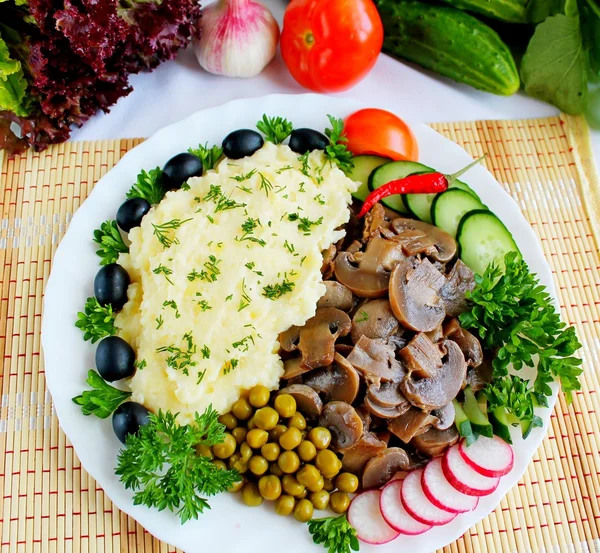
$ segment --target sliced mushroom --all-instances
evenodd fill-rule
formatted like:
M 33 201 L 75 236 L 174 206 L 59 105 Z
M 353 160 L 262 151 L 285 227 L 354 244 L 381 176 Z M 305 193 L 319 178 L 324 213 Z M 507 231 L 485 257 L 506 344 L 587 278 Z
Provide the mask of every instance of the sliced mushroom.
M 486 385 L 492 381 L 493 371 L 492 363 L 485 359 L 479 366 L 468 368 L 466 378 L 465 385 L 469 385 L 475 393 L 476 392 L 482 390 Z
M 459 315 L 469 309 L 469 302 L 466 297 L 466 293 L 473 290 L 475 286 L 475 280 L 473 271 L 468 267 L 459 259 L 458 259 L 447 276 L 446 281 L 440 292 L 440 295 L 444 304 L 447 315 L 454 317 Z
M 462 328 L 458 319 L 454 318 L 444 324 L 444 335 L 458 345 L 462 351 L 465 357 L 468 366 L 475 367 L 479 366 L 483 361 L 483 351 L 479 340 L 471 333 L 467 329 Z
M 434 421 L 435 418 L 429 413 L 413 407 L 401 415 L 388 423 L 388 429 L 404 443 L 408 443 L 414 436 L 427 430 Z
M 433 330 L 425 333 L 432 342 L 435 343 L 439 342 L 444 336 L 443 331 L 443 327 L 441 324 L 437 326 Z
M 362 478 L 362 486 L 364 489 L 375 488 L 379 488 L 388 482 L 399 471 L 407 470 L 410 465 L 410 459 L 407 453 L 404 449 L 397 447 L 390 447 L 368 461 L 365 466 Z
M 324 395 L 327 401 L 341 401 L 350 404 L 355 400 L 358 394 L 360 383 L 360 379 L 357 372 L 351 364 L 343 357 L 336 352 L 333 364 L 327 367 L 310 372 L 304 379 L 304 383 L 312 388 L 317 392 Z
M 344 470 L 358 475 L 369 460 L 386 449 L 388 444 L 384 441 L 381 441 L 374 433 L 366 431 L 356 443 L 351 447 L 343 451 L 342 466 Z
M 279 335 L 279 341 L 282 349 L 289 352 L 299 349 L 302 354 L 302 363 L 305 368 L 313 369 L 329 365 L 333 361 L 335 350 L 335 342 L 338 337 L 347 335 L 351 327 L 351 321 L 347 314 L 337 308 L 318 308 L 315 316 L 308 320 L 303 327 L 294 326 Z
M 409 261 L 401 261 L 392 272 L 389 285 L 389 297 L 392 310 L 397 319 L 407 328 L 419 332 L 430 331 L 436 328 L 445 318 L 445 312 L 443 303 L 440 298 L 439 293 L 445 279 L 435 268 L 428 259 L 425 259 L 414 268 Z
M 323 403 L 315 390 L 308 386 L 303 384 L 294 384 L 283 388 L 276 394 L 288 394 L 295 398 L 297 409 L 308 418 L 317 418 L 323 413 Z
M 370 384 L 367 389 L 367 395 L 371 401 L 371 402 L 384 408 L 393 408 L 399 405 L 406 403 L 406 399 L 400 390 L 398 382 L 383 382 L 378 385 L 374 384 Z
M 451 402 L 461 389 L 466 376 L 466 363 L 462 352 L 456 343 L 446 339 L 441 346 L 446 353 L 442 366 L 429 378 L 414 379 L 411 375 L 407 375 L 401 383 L 401 389 L 406 397 L 414 406 L 428 411 L 441 408 Z
M 386 213 L 384 208 L 380 203 L 376 203 L 366 216 L 364 221 L 363 234 L 362 238 L 363 242 L 368 242 L 380 228 L 388 229 L 391 224 L 386 218 Z
M 393 241 L 377 236 L 371 239 L 367 245 L 365 252 L 357 252 L 353 254 L 346 252 L 340 252 L 335 261 L 335 275 L 338 281 L 350 289 L 356 296 L 373 298 L 382 296 L 386 294 L 390 277 L 390 271 L 397 262 L 405 258 L 399 245 Z
M 323 279 L 329 279 L 333 276 L 334 270 L 334 261 L 337 254 L 337 249 L 335 244 L 331 244 L 328 249 L 324 250 L 322 253 L 323 260 L 321 268 L 321 271 Z
M 323 281 L 326 288 L 325 294 L 317 301 L 317 308 L 325 308 L 327 307 L 339 309 L 343 311 L 349 311 L 353 305 L 353 296 L 351 291 L 341 283 L 332 280 L 330 281 Z
M 436 261 L 444 263 L 449 261 L 455 256 L 457 249 L 456 241 L 448 233 L 437 227 L 424 222 L 413 219 L 401 218 L 395 218 L 392 223 L 392 228 L 397 234 L 396 240 L 400 242 L 405 253 L 409 256 L 414 256 L 420 254 L 424 254 Z
M 360 252 L 362 248 L 362 244 L 359 240 L 354 240 L 348 247 L 345 251 L 350 254 L 354 254 Z
M 433 343 L 425 333 L 419 333 L 409 342 L 407 346 L 400 350 L 399 355 L 408 373 L 414 377 L 424 378 L 428 378 L 442 366 L 442 353 L 437 345 Z
M 433 457 L 441 455 L 447 448 L 457 443 L 459 436 L 456 427 L 452 426 L 444 430 L 440 430 L 433 428 L 429 429 L 428 431 L 413 438 L 410 443 L 420 452 Z
M 332 401 L 325 405 L 319 420 L 320 425 L 329 429 L 332 435 L 332 446 L 337 449 L 345 449 L 350 447 L 357 443 L 363 433 L 363 424 L 360 417 L 352 406 L 347 403 L 339 401 Z
M 363 423 L 363 432 L 369 431 L 372 419 L 370 414 L 363 406 L 359 406 L 354 408 L 361 419 Z
M 352 320 L 351 337 L 355 344 L 363 335 L 369 338 L 376 339 L 386 339 L 397 332 L 399 327 L 399 323 L 391 309 L 390 302 L 386 299 L 378 299 L 364 304 L 361 308 L 357 310 Z
M 353 346 L 349 344 L 336 343 L 335 347 L 335 351 L 341 355 L 345 357 L 347 357 L 351 352 L 353 348 Z
M 311 370 L 311 369 L 304 367 L 302 363 L 302 357 L 296 358 L 291 358 L 284 361 L 284 373 L 281 378 L 284 380 L 289 380 L 298 377 Z
M 355 345 L 353 350 L 347 358 L 347 361 L 353 365 L 369 382 L 379 383 L 381 381 L 391 381 L 398 380 L 403 376 L 404 371 L 401 365 L 395 358 L 395 352 L 393 348 L 388 345 L 362 335 Z
M 363 402 L 364 407 L 373 415 L 379 418 L 389 420 L 397 418 L 407 411 L 411 406 L 408 401 L 405 402 L 393 407 L 383 407 L 373 401 L 369 395 L 366 395 Z
M 450 427 L 454 424 L 455 418 L 455 412 L 454 403 L 450 402 L 445 406 L 439 409 L 434 410 L 430 413 L 438 420 L 432 422 L 432 426 L 439 430 L 444 430 Z

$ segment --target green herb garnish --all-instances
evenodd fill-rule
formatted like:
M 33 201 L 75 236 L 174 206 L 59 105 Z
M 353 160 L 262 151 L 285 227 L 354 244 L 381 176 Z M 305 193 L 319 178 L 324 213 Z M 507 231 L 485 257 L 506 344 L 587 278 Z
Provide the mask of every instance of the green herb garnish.
M 197 454 L 195 448 L 199 445 L 210 447 L 224 441 L 225 426 L 218 422 L 218 414 L 210 405 L 202 415 L 195 414 L 194 423 L 179 426 L 176 414 L 161 411 L 149 414 L 149 423 L 141 427 L 138 433 L 127 435 L 127 445 L 119 453 L 115 472 L 127 489 L 134 490 L 134 504 L 157 508 L 159 511 L 167 509 L 178 514 L 182 524 L 197 517 L 210 507 L 204 496 L 212 496 L 226 491 L 242 477 L 234 470 L 224 470 L 213 463 L 211 459 Z
M 459 315 L 463 328 L 476 330 L 485 348 L 498 351 L 492 363 L 495 378 L 508 376 L 508 366 L 512 363 L 514 369 L 518 371 L 524 366 L 537 367 L 537 376 L 534 383 L 534 394 L 540 405 L 547 406 L 546 396 L 553 394 L 549 384 L 555 379 L 559 379 L 568 402 L 572 400 L 572 391 L 580 389 L 581 359 L 574 357 L 574 353 L 581 347 L 573 327 L 568 327 L 562 322 L 549 294 L 536 277 L 530 273 L 527 265 L 515 251 L 506 255 L 503 268 L 493 264 L 488 267 L 482 276 L 476 275 L 476 288 L 466 295 L 473 305 L 471 311 Z M 496 394 L 499 399 L 503 394 Z
M 120 390 L 110 385 L 94 370 L 89 370 L 86 382 L 94 389 L 85 391 L 80 395 L 73 398 L 72 401 L 81 407 L 81 410 L 84 415 L 94 415 L 100 418 L 104 419 L 110 416 L 120 404 L 127 400 L 132 394 L 128 392 Z
M 263 288 L 263 296 L 269 299 L 275 300 L 280 298 L 287 293 L 291 293 L 296 283 L 289 281 L 286 277 L 281 283 L 277 283 L 273 285 L 268 285 Z
M 162 274 L 164 275 L 166 280 L 172 285 L 173 285 L 173 283 L 169 277 L 173 272 L 171 269 L 161 264 L 159 264 L 159 266 L 152 270 L 153 273 L 157 275 Z
M 238 182 L 243 182 L 250 179 L 256 172 L 256 169 L 252 169 L 252 170 L 245 174 L 238 175 L 230 177 L 232 179 Z
M 120 253 L 127 253 L 129 250 L 128 246 L 125 244 L 115 221 L 108 220 L 102 223 L 100 229 L 95 229 L 93 241 L 100 245 L 96 253 L 101 258 L 100 265 L 106 265 L 116 262 Z
M 363 310 L 361 310 L 358 317 L 355 320 L 355 322 L 364 322 L 368 320 L 369 318 L 369 316 L 367 312 Z
M 260 189 L 265 191 L 266 196 L 268 196 L 269 192 L 273 190 L 273 186 L 271 182 L 266 178 L 262 172 L 259 172 L 260 180 L 261 178 L 260 185 Z
M 152 205 L 157 204 L 161 201 L 164 196 L 166 191 L 163 188 L 161 180 L 162 174 L 162 170 L 158 167 L 147 172 L 143 169 L 139 174 L 136 182 L 125 196 L 129 199 L 134 198 L 142 198 L 146 200 Z
M 160 329 L 163 324 L 164 324 L 164 320 L 162 314 L 160 315 L 155 320 L 157 324 L 156 330 Z
M 332 127 L 325 130 L 325 134 L 329 138 L 330 144 L 326 147 L 325 152 L 326 156 L 334 163 L 345 173 L 347 174 L 354 168 L 353 155 L 348 149 L 346 145 L 347 139 L 343 134 L 344 124 L 342 119 L 337 119 L 330 115 L 327 116 Z
M 168 231 L 172 230 L 176 230 L 180 228 L 183 224 L 192 220 L 193 219 L 189 218 L 184 220 L 174 219 L 159 225 L 152 224 L 153 230 L 154 228 L 153 234 L 157 237 L 158 241 L 162 244 L 164 248 L 168 248 L 172 246 L 171 245 L 180 243 L 176 236 L 172 237 L 172 238 L 168 236 Z
M 229 197 L 225 196 L 220 185 L 216 185 L 210 184 L 209 191 L 202 201 L 212 201 L 215 205 L 215 212 L 228 210 L 246 206 L 246 204 L 237 202 Z
M 213 170 L 223 153 L 223 149 L 215 145 L 208 149 L 208 142 L 204 146 L 200 144 L 196 149 L 190 148 L 187 151 L 201 160 L 204 171 Z
M 189 368 L 197 365 L 197 362 L 192 360 L 192 355 L 196 354 L 197 350 L 196 344 L 194 344 L 191 331 L 183 336 L 183 341 L 186 342 L 187 349 L 183 349 L 172 344 L 168 346 L 160 347 L 156 349 L 157 354 L 165 352 L 171 354 L 166 358 L 167 366 L 176 370 L 181 370 L 184 375 L 189 376 Z
M 359 551 L 359 543 L 356 534 L 356 530 L 350 525 L 345 514 L 335 517 L 313 519 L 307 522 L 309 531 L 312 536 L 314 543 L 323 545 L 328 551 L 328 553 L 350 553 L 350 551 Z
M 226 361 L 223 366 L 223 372 L 226 376 L 228 374 L 238 366 L 239 362 L 240 361 L 236 359 L 233 359 Z
M 290 135 L 293 130 L 293 124 L 286 119 L 278 116 L 276 117 L 268 117 L 265 113 L 256 126 L 259 131 L 265 135 L 266 140 L 276 144 L 280 144 Z
M 298 213 L 293 213 L 288 215 L 288 220 L 292 222 L 298 222 L 298 229 L 302 232 L 307 233 L 311 233 L 311 227 L 321 225 L 323 221 L 323 217 L 320 217 L 317 221 L 312 221 L 305 217 L 300 217 Z
M 114 325 L 114 319 L 116 315 L 113 311 L 111 305 L 101 306 L 95 297 L 91 297 L 87 299 L 84 307 L 84 311 L 77 314 L 78 319 L 74 325 L 84 332 L 84 340 L 91 340 L 92 344 L 104 337 L 116 334 L 116 329 Z
M 173 300 L 167 300 L 163 302 L 163 307 L 171 307 L 175 312 L 175 317 L 176 319 L 180 318 L 180 314 L 178 310 L 178 306 L 176 302 Z

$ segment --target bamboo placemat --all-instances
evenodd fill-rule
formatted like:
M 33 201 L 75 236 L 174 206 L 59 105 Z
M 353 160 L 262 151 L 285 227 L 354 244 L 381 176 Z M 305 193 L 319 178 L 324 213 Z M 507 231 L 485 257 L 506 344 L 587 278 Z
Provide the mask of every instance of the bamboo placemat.
M 0 433 L 0 552 L 172 552 L 176 549 L 155 539 L 135 522 L 116 509 L 80 464 L 70 443 L 60 429 L 45 382 L 40 346 L 40 326 L 44 284 L 50 271 L 53 254 L 74 213 L 98 179 L 140 140 L 118 140 L 62 144 L 39 154 L 32 153 L 10 160 L 0 157 L 0 378 L 1 386 Z M 539 237 L 554 274 L 564 319 L 576 327 L 584 348 L 584 389 L 575 395 L 571 408 L 561 398 L 555 409 L 548 434 L 520 483 L 505 497 L 496 511 L 442 551 L 494 553 L 565 551 L 600 552 L 600 384 L 600 318 L 598 234 L 593 233 L 599 221 L 600 189 L 593 168 L 585 124 L 576 117 L 515 121 L 485 121 L 432 125 L 436 130 L 465 147 L 474 156 L 489 152 L 488 166 L 517 202 Z

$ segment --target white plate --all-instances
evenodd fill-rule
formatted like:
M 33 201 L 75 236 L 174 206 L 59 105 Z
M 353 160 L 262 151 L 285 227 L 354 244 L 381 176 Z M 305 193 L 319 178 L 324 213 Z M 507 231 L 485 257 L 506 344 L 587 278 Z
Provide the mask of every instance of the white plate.
M 323 130 L 327 125 L 326 113 L 342 118 L 362 106 L 352 101 L 317 95 L 273 95 L 249 100 L 237 100 L 216 108 L 201 111 L 182 121 L 166 127 L 125 155 L 113 169 L 97 183 L 89 197 L 74 215 L 66 234 L 57 250 L 45 293 L 42 337 L 47 381 L 62 428 L 71 441 L 85 469 L 101 486 L 114 503 L 158 538 L 191 553 L 231 551 L 306 553 L 323 549 L 313 543 L 306 526 L 289 517 L 277 517 L 268 503 L 252 509 L 243 505 L 237 495 L 226 494 L 210 499 L 211 508 L 197 520 L 181 526 L 176 515 L 133 505 L 132 494 L 123 487 L 114 473 L 117 454 L 121 445 L 113 434 L 111 421 L 84 416 L 70 399 L 88 388 L 85 382 L 88 369 L 94 367 L 95 346 L 83 341 L 81 331 L 75 327 L 76 313 L 82 309 L 86 298 L 93 295 L 93 281 L 99 266 L 92 235 L 104 220 L 115 218 L 117 210 L 140 170 L 161 166 L 172 156 L 200 143 L 220 143 L 225 135 L 238 128 L 253 128 L 263 113 L 288 117 L 297 127 L 304 126 Z M 385 553 L 401 549 L 415 553 L 428 553 L 449 544 L 493 510 L 508 491 L 520 479 L 545 433 L 552 409 L 544 409 L 539 412 L 544 422 L 544 428 L 535 429 L 527 440 L 515 442 L 515 465 L 494 494 L 482 499 L 474 512 L 460 515 L 451 523 L 415 537 L 404 536 L 385 546 L 361 545 L 361 551 Z M 484 167 L 476 166 L 464 178 L 503 221 L 512 233 L 531 269 L 555 298 L 551 272 L 535 235 L 516 204 Z M 453 172 L 471 161 L 471 157 L 460 147 L 422 124 L 412 123 L 412 128 L 418 140 L 421 162 L 446 172 Z M 550 400 L 551 408 L 556 400 L 556 391 Z M 316 512 L 316 516 L 330 516 Z

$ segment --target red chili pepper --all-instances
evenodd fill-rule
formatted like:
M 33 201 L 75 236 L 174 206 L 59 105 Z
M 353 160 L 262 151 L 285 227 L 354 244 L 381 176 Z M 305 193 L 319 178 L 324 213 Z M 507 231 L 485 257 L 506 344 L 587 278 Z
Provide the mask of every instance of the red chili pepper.
M 417 174 L 406 177 L 401 179 L 390 181 L 375 190 L 368 195 L 364 202 L 361 210 L 358 215 L 358 219 L 362 217 L 378 202 L 382 199 L 388 196 L 398 194 L 422 194 L 439 193 L 445 191 L 451 183 L 475 165 L 481 162 L 488 155 L 486 154 L 454 174 L 448 175 L 437 172 Z

